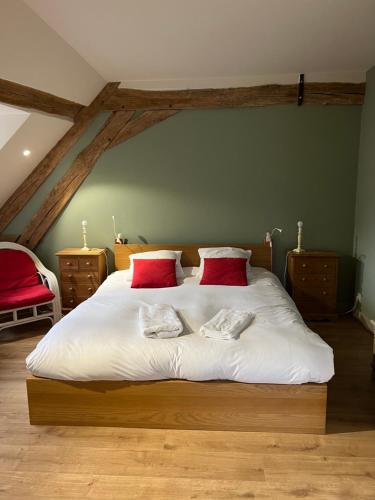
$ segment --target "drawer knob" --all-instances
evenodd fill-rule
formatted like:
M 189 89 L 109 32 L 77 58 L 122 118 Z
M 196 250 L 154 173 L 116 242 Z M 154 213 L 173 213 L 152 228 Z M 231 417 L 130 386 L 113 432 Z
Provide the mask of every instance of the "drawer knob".
M 88 262 L 87 260 L 86 265 L 89 266 L 90 264 L 89 260 Z
M 73 303 L 74 302 L 72 298 L 71 300 L 70 298 L 69 303 Z
M 88 287 L 88 291 L 92 291 L 92 288 L 90 287 Z
M 72 274 L 68 274 L 68 278 L 72 278 Z
M 69 287 L 69 291 L 73 291 L 73 287 Z
M 323 267 L 325 268 L 328 268 L 328 265 L 326 264 L 325 263 Z
M 322 291 L 322 295 L 325 295 L 323 296 L 327 295 L 327 292 L 326 291 Z
M 87 277 L 88 278 L 92 278 L 92 275 L 88 274 Z
M 302 276 L 301 281 L 306 281 L 306 279 L 307 278 L 303 277 Z
M 323 277 L 323 281 L 325 281 L 326 283 L 327 279 L 326 277 L 325 277 Z
M 306 262 L 305 264 L 304 262 L 302 265 L 303 268 L 306 268 L 307 266 Z
M 68 266 L 72 265 L 71 264 L 70 260 L 69 262 L 68 260 L 65 264 Z

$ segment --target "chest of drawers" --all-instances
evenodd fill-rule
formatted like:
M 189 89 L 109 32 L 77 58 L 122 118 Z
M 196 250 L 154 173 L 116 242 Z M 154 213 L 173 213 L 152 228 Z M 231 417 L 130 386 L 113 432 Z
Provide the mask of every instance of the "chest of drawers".
M 78 248 L 66 248 L 56 253 L 59 260 L 62 304 L 63 309 L 72 309 L 92 295 L 106 278 L 107 274 L 105 249 L 93 249 L 85 251 Z
M 301 253 L 290 252 L 288 255 L 288 289 L 292 297 L 304 319 L 309 320 L 332 319 L 336 317 L 337 285 L 337 276 L 338 258 L 336 252 L 306 251 Z

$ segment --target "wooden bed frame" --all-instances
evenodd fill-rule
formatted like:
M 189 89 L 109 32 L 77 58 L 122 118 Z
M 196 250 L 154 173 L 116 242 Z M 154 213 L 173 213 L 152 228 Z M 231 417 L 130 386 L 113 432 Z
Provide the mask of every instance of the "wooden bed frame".
M 264 431 L 325 434 L 326 414 L 327 384 L 278 385 L 274 384 L 250 384 L 227 381 L 194 382 L 182 380 L 173 380 L 142 382 L 116 381 L 64 381 L 40 378 L 29 375 L 26 380 L 28 397 L 30 423 L 37 425 L 69 425 L 185 429 L 248 431 Z M 222 245 L 212 245 L 130 244 L 126 245 L 115 245 L 115 265 L 118 270 L 129 268 L 129 258 L 132 253 L 163 249 L 182 250 L 182 263 L 183 267 L 199 265 L 198 247 Z M 269 245 L 236 244 L 230 245 L 253 250 L 252 265 L 272 269 L 272 254 Z
M 114 249 L 115 259 L 115 266 L 117 270 L 121 270 L 128 269 L 130 265 L 130 255 L 135 253 L 151 251 L 155 251 L 163 249 L 168 250 L 182 250 L 181 263 L 183 267 L 197 267 L 200 263 L 200 258 L 198 253 L 198 249 L 204 247 L 210 247 L 233 246 L 248 250 L 252 250 L 251 265 L 259 267 L 264 267 L 272 272 L 272 249 L 269 244 L 256 245 L 248 244 L 221 244 L 137 244 L 115 245 Z

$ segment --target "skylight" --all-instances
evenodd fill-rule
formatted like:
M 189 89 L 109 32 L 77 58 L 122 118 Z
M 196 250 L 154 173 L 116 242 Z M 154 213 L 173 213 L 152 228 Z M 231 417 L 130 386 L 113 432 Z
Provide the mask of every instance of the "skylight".
M 31 114 L 27 112 L 7 105 L 0 104 L 0 151 L 4 146 L 8 142 L 27 119 Z

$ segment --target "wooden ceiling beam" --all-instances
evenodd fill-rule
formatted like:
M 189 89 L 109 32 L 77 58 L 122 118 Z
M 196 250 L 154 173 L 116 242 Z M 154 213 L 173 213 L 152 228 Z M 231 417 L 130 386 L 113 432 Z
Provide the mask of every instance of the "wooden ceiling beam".
M 180 110 L 183 109 L 197 109 L 231 107 L 262 106 L 270 104 L 283 104 L 294 103 L 296 98 L 296 89 L 295 85 L 264 85 L 266 86 L 220 89 L 206 89 L 155 91 L 122 88 L 117 90 L 111 98 L 107 101 L 106 106 L 111 110 L 121 109 L 123 107 L 127 109 L 159 110 L 172 109 Z
M 62 211 L 79 187 L 89 174 L 102 153 L 138 134 L 147 128 L 173 115 L 181 109 L 200 109 L 230 107 L 261 106 L 276 104 L 297 104 L 298 92 L 298 85 L 269 85 L 245 88 L 188 90 L 180 91 L 147 91 L 128 89 L 118 89 L 118 83 L 111 83 L 107 89 L 109 94 L 100 97 L 96 104 L 96 112 L 109 109 L 114 111 L 102 129 L 88 146 L 77 156 L 72 165 L 52 190 L 45 201 L 25 229 L 18 242 L 32 248 L 36 246 Z M 365 92 L 365 83 L 306 83 L 304 89 L 304 102 L 318 104 L 362 104 Z M 17 214 L 51 171 L 51 156 L 45 165 L 39 165 L 40 169 L 15 193 L 13 203 Z M 0 209 L 0 231 L 7 209 Z M 132 119 L 134 112 L 140 109 L 144 110 L 142 114 L 136 118 Z M 55 147 L 58 151 L 48 153 L 59 158 L 59 142 Z M 29 182 L 34 186 L 31 195 L 26 186 Z M 81 109 L 76 122 L 80 122 L 80 115 L 86 111 Z M 5 216 L 8 220 L 15 216 L 11 214 Z M 70 141 L 75 141 L 70 137 L 67 141 L 71 148 Z
M 199 109 L 234 107 L 243 107 L 291 104 L 297 103 L 298 89 L 298 84 L 292 84 L 282 85 L 275 84 L 250 87 L 219 89 L 203 89 L 155 91 L 119 88 L 105 104 L 107 110 L 113 110 L 128 109 L 132 110 Z M 305 83 L 305 97 L 304 102 L 318 104 L 362 104 L 365 92 L 365 83 Z
M 144 130 L 172 116 L 178 112 L 178 110 L 163 110 L 159 111 L 146 111 L 136 118 L 127 123 L 123 129 L 119 132 L 112 142 L 108 145 L 107 149 L 114 147 L 136 135 L 140 133 Z
M 17 242 L 31 249 L 35 247 L 43 237 L 86 178 L 92 170 L 97 160 L 118 133 L 133 116 L 134 111 L 119 111 L 111 114 L 100 131 L 89 145 L 80 152 L 70 167 L 50 192 L 46 199 L 37 212 L 36 212 Z
M 366 85 L 365 83 L 352 83 L 338 82 L 318 83 L 314 82 L 308 83 L 304 82 L 304 103 L 311 104 L 336 105 L 359 105 L 363 104 L 365 95 Z
M 106 84 L 90 105 L 81 109 L 77 116 L 74 124 L 41 161 L 10 197 L 0 209 L 0 234 L 8 225 L 25 206 L 37 190 L 86 131 L 96 116 L 101 110 L 105 102 L 117 88 L 120 82 L 111 82 Z
M 70 100 L 59 97 L 52 94 L 17 83 L 2 79 L 0 79 L 0 102 L 34 111 L 42 112 L 74 120 L 78 114 L 85 106 Z

